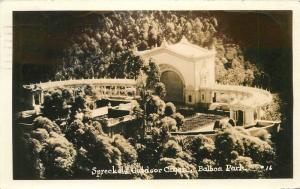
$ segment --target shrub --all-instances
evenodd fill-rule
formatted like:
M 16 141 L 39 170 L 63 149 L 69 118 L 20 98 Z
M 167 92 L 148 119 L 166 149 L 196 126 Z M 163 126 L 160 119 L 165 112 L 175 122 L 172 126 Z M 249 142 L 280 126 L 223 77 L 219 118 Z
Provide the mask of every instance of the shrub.
M 169 103 L 166 103 L 165 108 L 165 115 L 167 116 L 171 116 L 176 113 L 176 109 L 175 105 L 171 102 L 167 102 Z

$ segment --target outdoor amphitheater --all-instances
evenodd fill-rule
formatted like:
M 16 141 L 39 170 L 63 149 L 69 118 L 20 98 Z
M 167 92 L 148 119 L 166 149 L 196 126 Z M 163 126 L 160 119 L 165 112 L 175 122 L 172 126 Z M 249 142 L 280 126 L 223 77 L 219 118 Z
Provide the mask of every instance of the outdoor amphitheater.
M 156 47 L 150 50 L 142 51 L 136 51 L 136 54 L 142 57 L 145 61 L 152 60 L 160 67 L 161 75 L 161 81 L 165 84 L 166 90 L 166 96 L 164 101 L 182 105 L 186 107 L 198 108 L 214 113 L 210 117 L 199 113 L 191 117 L 186 117 L 186 126 L 189 127 L 188 123 L 202 126 L 188 130 L 171 133 L 174 135 L 193 135 L 204 134 L 213 136 L 216 132 L 214 126 L 215 120 L 230 119 L 234 120 L 234 125 L 244 127 L 254 132 L 262 128 L 266 128 L 273 132 L 277 132 L 280 126 L 280 122 L 273 122 L 262 120 L 262 107 L 272 102 L 272 94 L 267 90 L 255 87 L 218 84 L 215 80 L 215 56 L 216 52 L 214 48 L 208 49 L 191 44 L 184 36 L 181 41 L 175 44 L 168 44 L 165 40 L 160 47 Z M 136 101 L 141 98 L 140 95 L 138 80 L 122 78 L 116 79 L 116 78 L 93 79 L 73 79 L 61 81 L 51 81 L 40 83 L 25 85 L 23 87 L 27 92 L 27 103 L 33 109 L 25 112 L 30 112 L 36 114 L 40 113 L 40 108 L 44 101 L 44 94 L 49 90 L 62 87 L 75 88 L 89 85 L 93 86 L 102 99 L 108 99 L 107 103 L 103 107 L 98 107 L 92 110 L 92 115 L 93 119 L 109 114 L 109 110 L 123 110 L 128 112 L 118 122 L 116 117 L 107 119 L 109 131 L 111 135 L 120 131 L 124 131 L 123 127 L 116 132 L 113 128 L 118 126 L 122 122 L 131 121 L 135 118 L 131 114 Z M 217 112 L 226 112 L 225 116 L 213 115 Z M 201 121 L 206 124 L 200 124 Z M 210 120 L 205 122 L 204 120 Z

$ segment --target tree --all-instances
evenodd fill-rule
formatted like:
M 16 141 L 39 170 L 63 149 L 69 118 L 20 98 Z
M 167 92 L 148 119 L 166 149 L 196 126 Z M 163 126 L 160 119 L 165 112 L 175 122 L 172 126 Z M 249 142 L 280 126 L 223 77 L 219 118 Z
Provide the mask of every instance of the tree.
M 148 127 L 159 127 L 160 122 L 160 118 L 159 120 L 160 116 L 156 113 L 153 113 L 149 114 L 147 118 L 147 122 L 146 122 Z
M 245 150 L 244 147 L 240 132 L 233 128 L 229 128 L 217 134 L 215 141 L 216 152 L 217 150 L 216 158 L 219 164 L 221 165 L 225 165 L 225 164 L 230 162 L 231 160 L 231 152 L 234 151 L 238 152 L 238 154 L 243 154 Z
M 245 155 L 252 158 L 253 162 L 263 165 L 273 165 L 276 159 L 275 151 L 271 145 L 267 142 L 262 140 L 257 137 L 249 136 L 251 135 L 249 135 L 244 136 L 244 137 Z
M 33 130 L 25 134 L 25 144 L 27 151 L 27 155 L 28 161 L 31 167 L 31 172 L 33 177 L 41 179 L 41 178 L 56 179 L 68 178 L 72 177 L 72 167 L 75 160 L 76 155 L 76 151 L 73 146 L 62 134 L 58 126 L 47 118 L 39 117 L 34 120 L 34 124 Z
M 162 129 L 163 132 L 177 131 L 177 128 L 175 119 L 174 119 L 170 117 L 167 116 L 165 117 L 161 120 L 160 128 Z
M 96 139 L 97 136 L 102 135 L 106 136 L 106 135 L 96 128 L 91 125 L 85 125 L 84 134 L 83 132 L 82 141 L 82 147 L 89 152 L 89 151 L 93 151 L 95 147 Z
M 261 178 L 265 176 L 266 174 L 265 170 L 263 168 L 262 170 L 262 165 L 253 163 L 252 159 L 249 157 L 242 156 L 238 156 L 232 160 L 231 163 L 232 166 L 241 167 L 243 167 L 244 171 L 241 171 L 240 174 L 231 174 L 230 173 L 231 177 L 242 178 Z
M 84 89 L 84 94 L 92 97 L 95 97 L 97 93 L 95 87 L 91 85 L 88 85 L 84 86 L 84 87 L 83 91 Z
M 137 160 L 137 153 L 133 146 L 122 136 L 120 135 L 115 135 L 113 138 L 113 142 L 112 144 L 118 148 L 122 154 L 122 162 L 131 163 L 135 163 Z
M 160 157 L 161 150 L 161 146 L 165 137 L 161 131 L 161 129 L 154 127 L 152 127 L 149 132 L 149 135 L 143 139 L 144 140 L 139 143 L 136 143 L 135 146 L 136 150 L 137 148 L 138 156 L 138 162 L 142 164 L 140 165 L 146 166 L 153 167 L 158 164 L 157 163 Z
M 95 137 L 95 142 L 91 149 L 87 149 L 90 157 L 93 161 L 94 165 L 98 168 L 105 169 L 109 169 L 113 166 L 117 167 L 115 168 L 117 169 L 121 167 L 122 163 L 121 151 L 116 147 L 112 145 L 112 139 L 106 136 L 100 135 L 99 135 Z
M 194 160 L 188 152 L 184 151 L 180 145 L 174 140 L 170 139 L 172 140 L 168 140 L 162 147 L 161 157 L 176 158 L 182 158 L 180 159 L 184 160 L 189 163 L 192 163 Z
M 59 134 L 54 132 L 49 132 L 50 136 L 47 140 L 47 145 L 41 152 L 41 158 L 44 164 L 45 168 L 45 176 L 48 178 L 56 179 L 71 178 L 72 176 L 72 167 L 75 160 L 76 155 L 76 151 L 71 143 L 63 136 Z
M 252 133 L 252 136 L 257 137 L 261 140 L 264 141 L 269 142 L 267 143 L 272 144 L 271 138 L 271 134 L 265 129 L 261 129 L 256 132 Z
M 90 159 L 88 155 L 88 151 L 84 148 L 82 147 L 77 150 L 77 155 L 75 161 L 73 165 L 73 178 L 84 179 L 90 179 L 92 178 L 91 174 L 91 170 L 94 165 L 92 159 Z
M 51 119 L 56 119 L 60 117 L 63 117 L 68 116 L 68 109 L 66 101 L 63 97 L 62 92 L 61 90 L 57 89 L 44 96 L 44 101 L 42 109 L 43 114 Z
M 143 121 L 144 113 L 143 109 L 138 105 L 136 106 L 134 106 L 133 111 L 133 115 L 135 116 L 136 120 L 137 120 L 141 123 Z
M 130 51 L 129 51 L 123 56 L 127 56 L 126 61 L 126 69 L 125 67 L 126 78 L 135 79 L 138 77 L 144 64 L 143 59 L 142 61 L 141 57 L 134 55 L 134 53 Z
M 44 129 L 49 133 L 53 131 L 59 133 L 61 133 L 61 131 L 59 127 L 56 123 L 53 122 L 49 119 L 45 117 L 40 116 L 36 118 L 35 118 L 33 122 L 33 128 L 35 129 L 42 128 Z
M 166 103 L 165 108 L 165 115 L 167 116 L 171 116 L 176 113 L 176 109 L 175 105 L 171 102 L 167 102 L 169 103 Z
M 75 119 L 66 129 L 65 134 L 67 139 L 71 142 L 72 142 L 75 147 L 79 149 L 83 144 L 81 143 L 83 142 L 82 138 L 85 131 L 85 127 L 81 120 Z
M 278 94 L 274 94 L 276 95 L 273 95 L 273 98 L 271 103 L 262 107 L 262 119 L 268 120 L 272 120 L 276 121 L 280 120 L 284 121 L 284 119 L 281 112 L 283 111 L 281 110 L 284 104 L 280 98 Z
M 24 157 L 26 164 L 27 167 L 26 172 L 28 174 L 29 178 L 40 179 L 46 178 L 45 177 L 45 167 L 40 157 L 40 153 L 43 149 L 46 143 L 46 141 L 49 137 L 49 135 L 46 129 L 42 128 L 37 128 L 37 129 L 32 132 L 33 133 L 28 133 L 24 134 L 24 139 L 22 144 L 24 145 L 24 150 L 25 152 Z
M 73 104 L 72 105 L 71 111 L 71 115 L 75 116 L 75 115 L 83 110 L 85 110 L 87 108 L 87 104 L 86 100 L 84 96 L 84 94 L 79 94 L 75 95 L 75 100 Z
M 146 73 L 147 77 L 146 84 L 147 88 L 152 89 L 154 89 L 156 84 L 159 82 L 160 82 L 160 74 L 161 76 L 160 70 L 156 63 L 152 60 L 150 59 L 148 63 L 148 65 L 146 65 L 143 67 L 143 71 Z
M 62 98 L 67 102 L 65 103 L 69 105 L 72 104 L 74 101 L 73 90 L 68 88 L 63 88 L 61 89 L 62 93 Z
M 168 142 L 163 145 L 162 156 L 163 157 L 175 158 L 177 157 L 177 153 L 178 155 L 182 150 L 181 146 L 175 141 L 173 140 L 169 140 Z
M 100 169 L 111 169 L 113 165 L 117 169 L 118 169 L 129 164 L 133 164 L 137 162 L 137 152 L 133 147 L 124 137 L 120 135 L 115 135 L 112 139 L 103 133 L 101 133 L 102 129 L 98 129 L 97 126 L 98 124 L 94 122 L 93 124 L 86 126 L 86 128 L 81 136 L 82 145 L 77 148 L 79 153 L 74 167 L 75 173 L 78 176 L 82 175 L 82 171 L 89 173 L 94 166 Z M 122 175 L 107 174 L 103 174 L 100 178 L 122 178 Z
M 195 137 L 186 144 L 187 148 L 188 148 L 192 155 L 196 160 L 197 165 L 200 165 L 204 159 L 214 159 L 215 147 L 213 140 L 203 135 L 202 135 Z
M 234 150 L 238 155 L 250 157 L 254 162 L 263 165 L 267 165 L 265 164 L 272 165 L 275 160 L 275 152 L 273 148 L 269 143 L 258 138 L 259 137 L 251 136 L 246 130 L 242 128 L 228 128 L 218 134 L 216 138 L 215 143 L 217 154 L 217 159 L 221 165 L 222 164 L 230 162 L 232 157 L 231 155 Z
M 227 120 L 219 120 L 215 121 L 214 126 L 214 130 L 225 130 L 223 129 L 232 128 L 230 127 L 235 126 L 235 122 L 231 119 Z
M 184 125 L 185 119 L 183 115 L 180 113 L 178 112 L 172 115 L 174 116 L 171 116 L 175 119 L 177 128 L 179 129 L 177 130 L 181 130 Z
M 155 94 L 156 95 L 160 97 L 160 98 L 164 98 L 166 95 L 166 90 L 165 85 L 161 82 L 157 82 L 159 83 L 156 83 L 154 88 Z
M 146 103 L 146 114 L 148 115 L 152 113 L 155 113 L 159 115 L 163 115 L 165 110 L 165 105 L 164 101 L 159 98 L 158 96 L 152 95 L 151 95 L 149 99 Z

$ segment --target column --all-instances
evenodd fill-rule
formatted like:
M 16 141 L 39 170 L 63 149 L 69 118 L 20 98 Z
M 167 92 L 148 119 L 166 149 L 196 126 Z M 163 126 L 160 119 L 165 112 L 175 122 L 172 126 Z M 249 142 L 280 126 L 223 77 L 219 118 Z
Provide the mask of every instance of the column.
M 32 94 L 32 105 L 34 108 L 35 104 L 34 92 L 30 93 Z
M 234 114 L 234 113 L 233 109 L 230 109 L 230 118 L 236 121 Z
M 124 95 L 127 96 L 128 96 L 127 87 L 125 85 L 124 90 Z
M 119 92 L 120 88 L 121 87 L 117 86 L 115 88 L 115 95 L 119 96 Z
M 249 120 L 248 122 L 248 117 L 245 117 L 249 115 L 246 113 L 246 110 L 244 110 L 242 111 L 243 117 L 243 125 L 244 125 L 248 124 Z
M 111 96 L 112 94 L 112 87 L 111 85 L 108 92 L 108 96 Z
M 121 96 L 121 92 L 123 87 L 119 87 L 118 94 L 120 96 Z
M 40 101 L 42 105 L 44 102 L 44 94 L 42 90 L 41 95 L 41 101 Z
M 261 107 L 258 107 L 257 110 L 257 120 L 261 120 Z
M 39 93 L 39 105 L 41 105 L 41 93 Z

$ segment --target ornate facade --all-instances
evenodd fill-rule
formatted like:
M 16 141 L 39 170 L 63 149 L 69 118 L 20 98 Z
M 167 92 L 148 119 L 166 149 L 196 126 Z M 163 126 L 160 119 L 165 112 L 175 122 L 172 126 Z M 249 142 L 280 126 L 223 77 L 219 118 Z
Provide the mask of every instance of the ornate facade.
M 249 125 L 254 124 L 261 118 L 261 107 L 271 102 L 272 98 L 271 93 L 265 90 L 251 87 L 242 86 L 220 85 L 215 82 L 215 58 L 216 52 L 214 48 L 210 50 L 195 45 L 187 41 L 187 40 L 184 36 L 177 44 L 169 44 L 164 40 L 161 46 L 148 50 L 135 52 L 147 62 L 151 59 L 160 66 L 161 74 L 161 81 L 165 84 L 167 93 L 165 100 L 194 106 L 207 108 L 213 110 L 225 105 L 227 106 L 230 112 L 230 117 L 235 120 L 238 125 Z
M 149 59 L 153 59 L 154 62 L 159 65 L 162 75 L 161 80 L 165 83 L 167 91 L 167 100 L 181 102 L 192 105 L 195 104 L 204 104 L 210 102 L 211 94 L 201 89 L 205 88 L 209 88 L 213 86 L 215 82 L 215 56 L 216 52 L 214 49 L 210 50 L 189 43 L 184 36 L 181 41 L 170 46 L 165 40 L 160 47 L 157 47 L 150 50 L 142 51 L 137 52 L 147 63 Z

